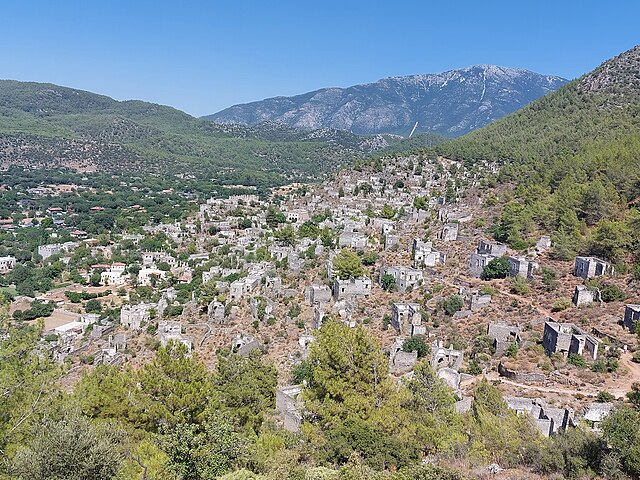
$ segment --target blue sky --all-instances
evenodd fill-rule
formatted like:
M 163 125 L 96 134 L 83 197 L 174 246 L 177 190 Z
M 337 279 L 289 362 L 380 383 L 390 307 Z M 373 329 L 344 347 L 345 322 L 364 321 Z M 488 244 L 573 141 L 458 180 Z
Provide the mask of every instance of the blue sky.
M 596 67 L 601 62 L 640 43 L 640 2 L 633 0 L 607 2 L 563 0 L 547 1 L 459 1 L 451 0 L 393 1 L 217 0 L 148 1 L 144 0 L 1 0 L 0 11 L 3 19 L 0 31 L 0 78 L 47 82 L 93 91 L 120 99 L 139 99 L 170 105 L 200 117 L 231 105 L 278 95 L 292 95 L 327 86 L 343 86 L 374 81 L 388 76 L 438 72 L 482 63 L 525 68 L 542 73 L 574 78 Z

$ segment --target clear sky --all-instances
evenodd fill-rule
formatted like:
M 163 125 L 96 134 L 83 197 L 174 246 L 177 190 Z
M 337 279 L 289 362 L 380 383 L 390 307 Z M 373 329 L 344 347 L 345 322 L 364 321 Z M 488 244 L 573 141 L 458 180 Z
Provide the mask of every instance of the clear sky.
M 640 43 L 640 1 L 549 0 L 441 0 L 391 1 L 187 0 L 0 0 L 0 78 L 46 82 L 88 90 L 120 99 L 140 99 L 173 106 L 197 116 L 213 113 L 232 105 L 279 95 L 291 95 L 329 86 L 346 86 L 374 81 L 389 76 L 439 72 L 476 64 L 490 64 L 526 68 L 537 72 L 574 78 L 596 67 L 599 63 Z

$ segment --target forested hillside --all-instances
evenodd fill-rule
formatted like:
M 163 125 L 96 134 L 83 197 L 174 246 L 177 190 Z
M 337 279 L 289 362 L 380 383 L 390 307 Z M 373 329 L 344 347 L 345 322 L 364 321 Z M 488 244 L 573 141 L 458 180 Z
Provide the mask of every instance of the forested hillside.
M 468 162 L 497 159 L 503 166 L 496 180 L 503 184 L 517 185 L 516 190 L 498 194 L 505 202 L 502 214 L 492 230 L 497 238 L 508 242 L 514 247 L 523 249 L 529 246 L 539 230 L 552 231 L 555 236 L 555 255 L 568 259 L 577 252 L 592 253 L 622 264 L 630 252 L 635 251 L 640 239 L 637 228 L 640 212 L 635 208 L 640 186 L 640 47 L 636 47 L 602 64 L 592 72 L 505 118 L 456 140 L 440 144 L 434 148 L 438 154 Z
M 329 129 L 304 132 L 275 124 L 259 125 L 252 128 L 236 126 L 221 126 L 195 118 L 173 108 L 140 101 L 119 102 L 105 96 L 49 84 L 8 81 L 0 81 L 0 164 L 47 168 L 62 166 L 81 171 L 123 172 L 133 171 L 157 174 L 188 174 L 222 183 L 240 183 L 248 185 L 274 185 L 286 180 L 315 178 L 354 158 L 388 145 L 392 138 L 362 137 Z
M 545 160 L 575 154 L 588 145 L 618 139 L 638 131 L 640 122 L 640 46 L 628 51 L 604 63 L 595 70 L 530 104 L 517 112 L 465 136 L 441 145 L 437 151 L 453 158 L 474 159 L 491 159 L 515 161 Z

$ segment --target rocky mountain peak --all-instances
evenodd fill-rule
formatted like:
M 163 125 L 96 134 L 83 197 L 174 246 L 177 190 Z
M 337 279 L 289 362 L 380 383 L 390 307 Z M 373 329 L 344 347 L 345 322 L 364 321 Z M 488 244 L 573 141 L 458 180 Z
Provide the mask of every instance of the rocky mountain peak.
M 310 129 L 329 128 L 343 129 L 359 134 L 373 134 L 386 133 L 408 135 L 417 123 L 417 132 L 433 132 L 449 136 L 457 136 L 483 126 L 516 110 L 530 102 L 560 87 L 567 81 L 559 77 L 542 75 L 522 69 L 502 67 L 493 65 L 477 65 L 435 74 L 424 74 L 386 78 L 372 83 L 357 85 L 346 88 L 327 88 L 291 97 L 277 97 L 232 107 L 203 118 L 224 124 L 237 123 L 251 126 L 267 121 L 277 121 L 293 127 Z
M 640 45 L 639 45 L 603 63 L 593 71 L 582 77 L 578 87 L 580 92 L 600 92 L 615 95 L 620 95 L 631 94 L 640 95 Z

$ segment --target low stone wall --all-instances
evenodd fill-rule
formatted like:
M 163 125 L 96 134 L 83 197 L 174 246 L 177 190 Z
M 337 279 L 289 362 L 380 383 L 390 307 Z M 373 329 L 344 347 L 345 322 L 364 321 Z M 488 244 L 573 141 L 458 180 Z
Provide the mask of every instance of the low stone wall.
M 546 375 L 539 373 L 524 373 L 509 369 L 501 363 L 498 366 L 498 371 L 499 375 L 509 379 L 510 380 L 521 383 L 542 383 L 547 381 Z

